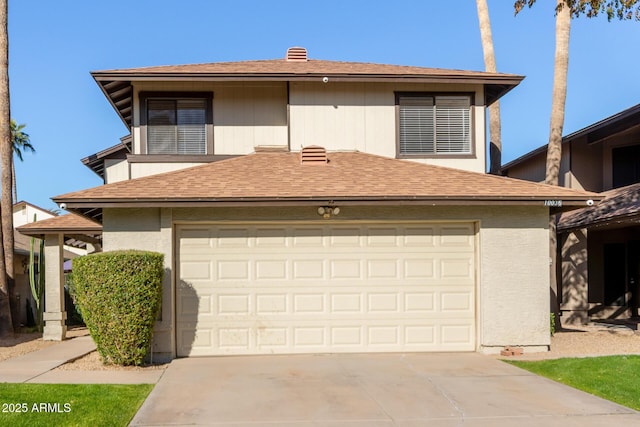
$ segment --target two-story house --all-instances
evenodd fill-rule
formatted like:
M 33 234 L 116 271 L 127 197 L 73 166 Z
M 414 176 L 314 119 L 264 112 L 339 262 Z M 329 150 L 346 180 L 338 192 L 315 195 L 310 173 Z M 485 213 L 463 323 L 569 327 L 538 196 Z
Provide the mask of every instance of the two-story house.
M 558 265 L 558 298 L 562 315 L 561 321 L 566 324 L 586 323 L 591 319 L 609 319 L 637 317 L 640 303 L 640 229 L 637 222 L 640 217 L 640 104 L 563 137 L 559 186 L 602 193 L 603 201 L 593 208 L 583 209 L 565 213 L 558 218 L 558 251 L 561 261 Z M 534 181 L 544 181 L 546 150 L 546 145 L 505 165 L 502 170 L 507 176 Z
M 485 109 L 523 80 L 518 75 L 308 59 L 304 48 L 290 48 L 283 59 L 99 71 L 91 73 L 129 132 L 120 144 L 82 160 L 105 180 L 105 185 L 54 197 L 61 206 L 102 222 L 104 250 L 143 249 L 164 253 L 166 267 L 162 311 L 154 332 L 153 358 L 195 355 L 407 351 L 499 351 L 506 345 L 521 345 L 531 352 L 549 348 L 548 215 L 553 206 L 581 207 L 595 194 L 485 174 Z

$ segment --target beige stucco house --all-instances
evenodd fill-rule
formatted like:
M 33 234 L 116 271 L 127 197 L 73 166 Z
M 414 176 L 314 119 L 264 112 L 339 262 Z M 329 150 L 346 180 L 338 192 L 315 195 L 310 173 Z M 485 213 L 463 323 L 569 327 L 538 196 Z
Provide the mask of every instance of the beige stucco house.
M 561 321 L 565 324 L 583 324 L 593 319 L 625 319 L 638 316 L 640 304 L 640 227 L 638 223 L 640 216 L 640 104 L 606 118 L 564 137 L 560 176 L 560 186 L 601 193 L 602 201 L 598 206 L 565 213 L 558 217 L 558 252 L 561 257 L 558 274 L 558 302 L 562 312 Z M 534 181 L 544 181 L 546 147 L 541 147 L 505 165 L 502 169 L 507 176 Z
M 498 351 L 509 344 L 525 347 L 526 351 L 547 350 L 549 343 L 548 219 L 550 211 L 586 206 L 595 194 L 485 174 L 485 109 L 522 81 L 518 75 L 307 59 L 306 49 L 291 48 L 284 59 L 143 68 L 94 72 L 93 76 L 130 133 L 120 144 L 82 160 L 105 179 L 105 185 L 54 197 L 62 207 L 102 222 L 104 250 L 145 249 L 164 253 L 166 270 L 161 317 L 154 328 L 153 357 L 246 354 L 424 351 Z

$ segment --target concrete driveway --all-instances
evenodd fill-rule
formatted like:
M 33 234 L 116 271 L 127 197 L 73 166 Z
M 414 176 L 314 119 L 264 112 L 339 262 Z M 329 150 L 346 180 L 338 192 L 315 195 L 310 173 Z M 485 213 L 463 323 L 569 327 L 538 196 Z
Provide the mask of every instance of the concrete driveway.
M 407 354 L 369 354 L 224 357 L 178 359 L 173 361 L 132 422 L 133 426 L 196 425 L 245 427 L 270 426 L 331 426 L 358 427 L 417 426 L 470 427 L 505 425 L 558 427 L 587 426 L 640 425 L 640 413 L 531 374 L 490 357 L 474 353 L 454 354 L 411 353 Z

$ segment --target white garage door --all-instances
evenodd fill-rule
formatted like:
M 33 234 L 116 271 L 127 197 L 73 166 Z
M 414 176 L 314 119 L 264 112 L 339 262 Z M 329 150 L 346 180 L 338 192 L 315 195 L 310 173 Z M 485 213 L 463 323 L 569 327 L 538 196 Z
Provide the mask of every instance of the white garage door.
M 180 356 L 211 355 L 340 352 L 455 351 L 475 351 L 475 250 L 474 225 L 470 223 L 418 224 L 357 223 L 347 224 L 274 225 L 270 224 L 182 225 L 177 227 L 178 251 L 178 276 L 176 295 L 177 351 Z

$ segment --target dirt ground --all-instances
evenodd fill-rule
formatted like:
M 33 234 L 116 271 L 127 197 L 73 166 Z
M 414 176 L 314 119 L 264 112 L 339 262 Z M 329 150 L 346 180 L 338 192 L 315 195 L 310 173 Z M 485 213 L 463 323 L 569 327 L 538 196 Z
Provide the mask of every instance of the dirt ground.
M 0 339 L 0 362 L 15 357 L 19 356 L 51 346 L 59 343 L 52 341 L 43 341 L 41 337 L 42 333 L 31 332 L 29 333 L 23 333 L 4 339 Z M 105 365 L 96 350 L 81 358 L 62 365 L 55 369 L 66 370 L 92 370 L 96 371 L 111 370 L 139 370 L 162 369 L 166 369 L 166 364 L 156 364 L 137 367 L 124 367 L 112 365 Z M 68 339 L 89 335 L 87 328 L 83 327 L 75 327 L 68 330 L 66 335 Z
M 0 362 L 8 359 L 26 354 L 55 344 L 55 342 L 47 341 L 43 341 L 41 338 L 41 333 L 35 332 L 28 333 L 22 333 L 2 339 L 0 339 Z
M 554 359 L 564 357 L 579 357 L 621 354 L 640 354 L 640 332 L 637 325 L 596 324 L 592 323 L 586 326 L 566 328 L 556 333 L 551 339 L 551 348 L 549 352 L 524 354 L 520 356 L 512 356 L 508 359 L 529 360 Z M 57 342 L 43 341 L 40 333 L 22 333 L 12 337 L 0 340 L 0 362 L 4 360 L 48 347 L 57 344 Z M 111 365 L 104 365 L 98 353 L 92 352 L 86 356 L 61 366 L 56 369 L 67 370 L 138 370 L 165 369 L 167 365 L 157 364 L 139 367 L 123 367 Z M 69 338 L 88 335 L 87 328 L 75 328 L 69 330 L 67 334 Z
M 593 323 L 584 326 L 564 328 L 551 337 L 550 352 L 533 353 L 509 357 L 514 359 L 533 360 L 554 359 L 568 357 L 581 357 L 628 354 L 635 354 L 640 355 L 640 332 L 637 324 L 624 325 L 624 324 Z

